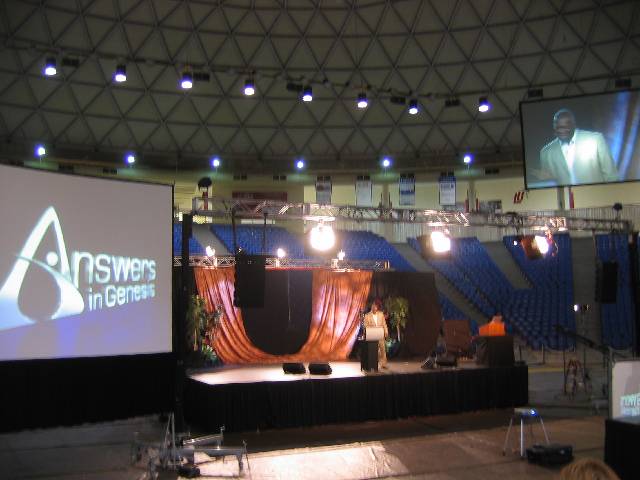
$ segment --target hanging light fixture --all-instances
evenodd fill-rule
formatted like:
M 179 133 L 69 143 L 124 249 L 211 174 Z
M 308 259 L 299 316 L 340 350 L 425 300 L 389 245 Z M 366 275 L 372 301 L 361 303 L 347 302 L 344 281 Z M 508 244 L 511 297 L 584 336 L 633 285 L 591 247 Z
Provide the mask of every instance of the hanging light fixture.
M 486 113 L 487 112 L 491 109 L 491 105 L 486 96 L 484 96 L 479 98 L 478 103 L 478 111 L 482 113 Z
M 363 109 L 367 108 L 368 104 L 368 101 L 367 96 L 365 92 L 362 92 L 358 94 L 357 101 L 357 106 L 359 109 Z
M 57 62 L 55 57 L 48 57 L 45 62 L 45 66 L 43 71 L 46 76 L 55 76 L 57 73 Z
M 415 115 L 419 113 L 418 104 L 417 100 L 415 99 L 411 99 L 409 103 L 408 113 L 412 115 Z
M 182 73 L 182 74 L 180 86 L 182 87 L 180 88 L 187 90 L 192 88 L 193 86 L 193 75 L 190 71 L 186 70 Z
M 255 87 L 254 82 L 252 78 L 248 78 L 245 80 L 244 89 L 244 94 L 247 96 L 251 96 L 255 94 Z
M 114 81 L 118 83 L 121 83 L 126 82 L 127 78 L 126 69 L 126 65 L 124 64 L 118 64 L 115 71 L 114 76 Z
M 308 86 L 304 88 L 302 96 L 302 100 L 305 102 L 311 102 L 313 99 L 312 91 L 312 87 L 310 86 Z

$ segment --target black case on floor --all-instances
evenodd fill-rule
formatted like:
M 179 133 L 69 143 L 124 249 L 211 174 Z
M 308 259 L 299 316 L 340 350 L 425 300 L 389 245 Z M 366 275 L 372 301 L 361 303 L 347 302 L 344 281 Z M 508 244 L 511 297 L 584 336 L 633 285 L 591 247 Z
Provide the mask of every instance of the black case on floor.
M 573 449 L 571 445 L 561 445 L 559 444 L 543 445 L 536 444 L 526 450 L 527 458 L 530 463 L 535 463 L 543 465 L 560 465 L 568 463 L 573 460 Z

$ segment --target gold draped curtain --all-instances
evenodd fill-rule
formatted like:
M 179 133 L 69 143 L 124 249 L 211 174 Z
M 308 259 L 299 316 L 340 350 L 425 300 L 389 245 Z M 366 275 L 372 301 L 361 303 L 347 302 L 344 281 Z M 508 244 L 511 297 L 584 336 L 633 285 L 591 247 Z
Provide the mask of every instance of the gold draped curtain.
M 307 340 L 299 352 L 289 355 L 274 355 L 264 352 L 253 345 L 245 330 L 242 317 L 242 310 L 233 306 L 234 286 L 234 268 L 208 269 L 199 267 L 194 269 L 198 294 L 207 300 L 207 308 L 211 311 L 214 305 L 222 305 L 224 313 L 216 330 L 214 348 L 221 359 L 227 364 L 326 361 L 345 360 L 353 347 L 359 326 L 359 312 L 365 308 L 371 282 L 372 272 L 337 272 L 326 270 L 314 270 L 312 284 L 312 304 L 309 334 Z

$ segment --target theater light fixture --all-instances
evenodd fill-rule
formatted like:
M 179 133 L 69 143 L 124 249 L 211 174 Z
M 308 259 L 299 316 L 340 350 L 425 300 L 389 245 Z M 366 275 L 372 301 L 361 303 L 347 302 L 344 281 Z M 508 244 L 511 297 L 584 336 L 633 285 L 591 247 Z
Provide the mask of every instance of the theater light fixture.
M 118 64 L 115 71 L 114 76 L 114 81 L 118 83 L 121 83 L 126 82 L 127 78 L 126 69 L 126 65 L 122 64 Z
M 244 94 L 247 96 L 251 96 L 255 94 L 255 87 L 253 79 L 249 78 L 248 77 L 245 81 L 244 88 Z
M 46 155 L 46 149 L 44 145 L 40 144 L 38 145 L 36 145 L 35 151 L 35 155 L 40 158 Z
M 538 250 L 542 255 L 546 255 L 549 251 L 549 244 L 546 237 L 539 235 L 535 235 L 534 240 L 535 244 Z
M 486 113 L 487 112 L 491 109 L 491 105 L 487 97 L 480 97 L 478 101 L 478 111 L 482 113 Z
M 276 251 L 276 256 L 280 259 L 286 257 L 286 251 L 282 248 L 279 247 Z
M 299 171 L 300 170 L 304 169 L 305 165 L 305 162 L 301 159 L 296 162 L 296 167 Z
M 57 73 L 57 62 L 55 57 L 48 57 L 45 62 L 44 73 L 47 76 L 55 76 Z
M 312 87 L 311 86 L 307 86 L 306 88 L 305 86 L 302 96 L 302 100 L 305 102 L 311 102 L 313 99 L 312 91 Z
M 342 250 L 341 249 L 338 253 L 337 257 L 339 261 L 343 261 L 345 257 L 345 252 Z
M 320 223 L 312 228 L 310 234 L 310 244 L 312 248 L 318 251 L 323 252 L 329 251 L 334 247 L 336 239 L 335 234 L 332 227 L 324 224 Z
M 128 165 L 132 165 L 136 162 L 136 158 L 134 154 L 130 153 L 125 156 L 125 160 Z
M 385 168 L 385 169 L 390 167 L 392 163 L 391 159 L 388 157 L 384 157 L 381 162 L 382 167 Z
M 181 78 L 181 88 L 187 90 L 192 88 L 193 86 L 193 74 L 189 71 L 184 71 Z
M 367 108 L 368 104 L 367 96 L 366 93 L 362 92 L 358 94 L 357 101 L 357 106 L 359 109 L 363 109 Z
M 440 254 L 449 252 L 451 249 L 451 240 L 449 236 L 445 232 L 439 231 L 434 231 L 430 234 L 431 242 L 431 247 L 434 252 Z
M 467 165 L 471 164 L 473 161 L 473 156 L 470 154 L 468 153 L 463 156 L 463 163 Z
M 221 161 L 219 157 L 216 156 L 211 159 L 211 165 L 213 168 L 217 168 L 221 165 Z
M 205 252 L 208 257 L 214 257 L 215 255 L 215 249 L 208 245 L 206 246 Z
M 526 257 L 531 260 L 535 260 L 547 255 L 548 254 L 555 256 L 558 251 L 557 245 L 553 238 L 551 232 L 548 232 L 544 235 L 526 235 L 518 238 Z
M 414 115 L 418 114 L 419 110 L 418 107 L 418 103 L 416 99 L 412 99 L 409 103 L 408 113 L 412 115 Z

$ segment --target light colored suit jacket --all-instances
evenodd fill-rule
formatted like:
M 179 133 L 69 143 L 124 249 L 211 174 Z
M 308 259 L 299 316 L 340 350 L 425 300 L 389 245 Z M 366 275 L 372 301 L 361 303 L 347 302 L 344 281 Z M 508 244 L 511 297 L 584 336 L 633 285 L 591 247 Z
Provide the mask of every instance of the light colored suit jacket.
M 575 134 L 575 154 L 573 166 L 573 174 L 576 184 L 600 183 L 618 180 L 618 174 L 612 157 L 603 135 L 598 132 L 593 132 L 576 129 Z M 560 142 L 557 138 L 543 147 L 540 152 L 541 169 L 559 185 L 570 185 L 574 183 L 566 161 L 563 154 Z

